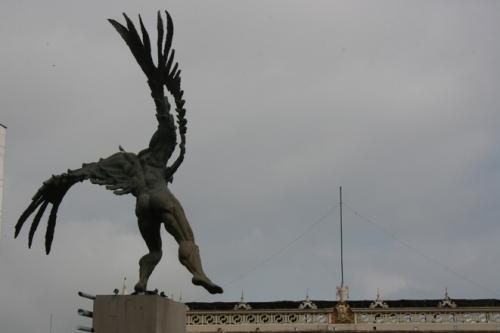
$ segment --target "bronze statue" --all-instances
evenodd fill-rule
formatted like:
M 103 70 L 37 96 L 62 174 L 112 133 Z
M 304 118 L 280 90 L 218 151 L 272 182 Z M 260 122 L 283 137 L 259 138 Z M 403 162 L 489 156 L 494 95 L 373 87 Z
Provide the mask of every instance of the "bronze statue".
M 164 25 L 160 12 L 158 12 L 157 25 L 158 38 L 157 43 L 158 53 L 157 66 L 153 64 L 150 39 L 140 16 L 139 18 L 142 40 L 133 23 L 125 13 L 126 27 L 114 20 L 109 21 L 125 41 L 146 76 L 156 108 L 158 127 L 151 139 L 148 147 L 137 154 L 124 151 L 120 146 L 120 151 L 106 158 L 93 163 L 85 164 L 80 169 L 70 170 L 60 175 L 54 176 L 44 182 L 33 198 L 31 203 L 21 216 L 15 228 L 16 238 L 27 218 L 37 210 L 29 232 L 29 247 L 31 247 L 34 234 L 48 205 L 52 203 L 45 239 L 46 253 L 49 255 L 53 238 L 58 208 L 65 194 L 75 183 L 89 180 L 94 184 L 103 185 L 117 195 L 130 194 L 136 197 L 136 213 L 140 232 L 150 251 L 139 260 L 139 280 L 135 286 L 135 292 L 140 293 L 146 292 L 147 281 L 162 255 L 161 224 L 173 236 L 179 245 L 179 261 L 193 274 L 192 283 L 202 286 L 211 293 L 223 293 L 222 288 L 212 282 L 203 271 L 198 247 L 195 243 L 193 233 L 180 203 L 170 191 L 168 184 L 185 157 L 186 125 L 183 91 L 181 87 L 180 70 L 174 60 L 175 49 L 171 49 L 173 33 L 173 21 L 166 11 L 166 36 L 164 30 Z M 174 98 L 177 125 L 171 112 L 171 106 L 164 92 L 164 86 Z M 179 155 L 171 165 L 167 165 L 177 145 L 177 126 L 179 132 Z

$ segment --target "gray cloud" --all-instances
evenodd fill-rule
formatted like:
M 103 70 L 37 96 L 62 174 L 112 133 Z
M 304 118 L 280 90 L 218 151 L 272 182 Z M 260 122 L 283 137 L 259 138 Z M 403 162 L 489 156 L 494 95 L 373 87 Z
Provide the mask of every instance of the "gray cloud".
M 174 241 L 164 232 L 165 257 L 152 277 L 151 285 L 189 300 L 237 300 L 242 289 L 249 300 L 301 299 L 308 287 L 312 298 L 333 300 L 339 277 L 338 209 L 270 262 L 260 264 L 302 233 L 338 201 L 338 186 L 343 184 L 345 201 L 359 214 L 345 208 L 346 279 L 353 299 L 373 298 L 378 286 L 384 298 L 440 298 L 447 286 L 452 297 L 499 297 L 499 273 L 494 264 L 498 256 L 500 167 L 498 96 L 500 51 L 497 40 L 499 3 L 486 1 L 401 2 L 301 1 L 243 2 L 215 1 L 211 2 L 176 2 L 169 5 L 176 27 L 174 43 L 181 66 L 188 111 L 188 153 L 172 187 L 185 208 L 201 248 L 207 273 L 226 288 L 225 295 L 214 297 L 189 284 L 189 275 L 177 261 Z M 48 176 L 113 153 L 119 144 L 133 152 L 145 147 L 155 126 L 153 108 L 142 73 L 106 18 L 119 18 L 121 10 L 133 15 L 140 12 L 151 30 L 157 9 L 165 5 L 156 1 L 146 4 L 133 2 L 79 3 L 52 1 L 41 6 L 28 1 L 3 1 L 0 10 L 6 16 L 1 22 L 0 102 L 1 122 L 8 126 L 3 225 L 0 246 L 0 330 L 11 333 L 32 331 L 48 326 L 49 314 L 54 313 L 54 332 L 71 330 L 83 322 L 74 312 L 86 302 L 75 296 L 78 289 L 93 293 L 110 293 L 127 275 L 131 289 L 137 274 L 137 261 L 145 250 L 134 220 L 132 197 L 117 197 L 88 183 L 74 187 L 62 205 L 51 256 L 43 255 L 42 232 L 29 251 L 25 232 L 16 242 L 12 238 L 14 223 L 38 185 Z M 363 214 L 377 225 L 358 217 Z

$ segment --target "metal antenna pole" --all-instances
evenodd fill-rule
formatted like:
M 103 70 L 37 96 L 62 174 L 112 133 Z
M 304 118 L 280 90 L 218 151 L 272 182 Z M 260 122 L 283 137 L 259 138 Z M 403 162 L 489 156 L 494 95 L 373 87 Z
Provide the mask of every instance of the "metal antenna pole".
M 50 313 L 50 333 L 51 333 L 53 332 L 52 328 L 53 330 L 53 313 Z
M 345 286 L 344 285 L 344 281 L 343 262 L 343 233 L 342 208 L 342 188 L 340 185 L 340 232 L 341 256 L 341 287 Z

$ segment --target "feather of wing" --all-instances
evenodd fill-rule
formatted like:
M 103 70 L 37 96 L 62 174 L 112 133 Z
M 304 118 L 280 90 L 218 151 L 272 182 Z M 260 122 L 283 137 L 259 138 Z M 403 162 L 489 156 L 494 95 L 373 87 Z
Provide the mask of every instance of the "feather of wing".
M 128 152 L 118 152 L 106 158 L 94 163 L 84 164 L 82 168 L 71 172 L 79 175 L 83 173 L 93 184 L 105 185 L 107 189 L 112 190 L 115 194 L 120 195 L 130 193 L 134 193 L 138 187 L 144 187 L 144 178 L 142 174 L 142 168 L 141 163 L 136 154 Z
M 160 11 L 158 11 L 157 14 L 157 31 L 158 35 L 157 42 L 157 59 L 158 67 L 162 62 L 163 64 L 163 56 L 162 52 L 163 46 L 163 41 L 164 33 L 163 22 Z
M 50 252 L 53 239 L 54 235 L 55 228 L 58 208 L 62 200 L 62 197 L 59 201 L 54 204 L 53 205 L 49 216 L 45 238 L 45 242 L 46 254 L 48 255 Z
M 15 226 L 15 236 L 13 237 L 17 238 L 22 228 L 22 227 L 30 215 L 43 203 L 42 199 L 37 197 L 37 198 L 34 197 L 32 201 L 25 211 L 23 212 Z
M 153 71 L 154 71 L 154 67 L 153 60 L 151 54 L 151 45 L 149 35 L 147 31 L 144 26 L 141 16 L 139 14 L 139 20 L 142 34 L 142 38 L 144 47 L 142 51 L 143 54 L 146 62 L 148 66 L 148 70 Z
M 40 207 L 34 219 L 30 228 L 29 235 L 28 247 L 31 248 L 32 243 L 35 232 L 44 213 L 49 203 L 49 201 L 45 201 Z
M 114 20 L 110 19 L 108 20 L 118 32 L 124 40 L 129 47 L 134 57 L 144 72 L 147 76 L 154 71 L 154 66 L 151 57 L 147 57 L 144 51 L 144 46 L 138 33 L 135 27 L 130 19 L 126 14 L 123 14 L 127 23 L 127 27 L 126 27 Z
M 173 23 L 172 19 L 167 11 L 165 11 L 167 19 L 167 33 L 164 47 L 163 51 L 163 55 L 162 62 L 158 64 L 158 68 L 163 68 L 167 59 L 169 60 L 173 59 L 174 53 L 173 49 L 171 55 L 169 55 L 169 54 L 172 43 L 174 30 Z
M 166 82 L 167 80 L 168 82 L 170 69 L 174 60 L 175 53 L 175 49 L 172 49 L 170 53 L 170 56 L 168 56 L 168 59 L 166 64 L 165 67 L 160 67 L 163 72 L 163 74 L 166 78 Z

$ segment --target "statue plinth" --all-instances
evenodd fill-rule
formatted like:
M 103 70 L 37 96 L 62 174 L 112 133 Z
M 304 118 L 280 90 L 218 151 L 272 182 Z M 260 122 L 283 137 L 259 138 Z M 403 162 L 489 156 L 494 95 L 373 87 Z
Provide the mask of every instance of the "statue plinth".
M 175 302 L 166 298 L 154 295 L 104 295 L 97 296 L 94 302 L 93 321 L 93 326 L 94 332 L 101 333 L 186 333 L 186 306 L 181 303 Z

